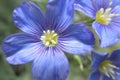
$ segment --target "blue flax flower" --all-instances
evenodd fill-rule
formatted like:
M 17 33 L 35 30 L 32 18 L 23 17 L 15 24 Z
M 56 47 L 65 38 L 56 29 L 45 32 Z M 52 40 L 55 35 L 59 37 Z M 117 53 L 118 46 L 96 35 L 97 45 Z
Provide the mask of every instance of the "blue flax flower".
M 73 6 L 74 0 L 49 0 L 47 6 L 46 14 L 44 15 L 41 10 L 35 3 L 31 2 L 24 2 L 18 7 L 13 11 L 13 19 L 16 26 L 24 32 L 25 33 L 19 33 L 8 36 L 4 41 L 2 47 L 3 51 L 5 54 L 8 62 L 15 65 L 18 64 L 24 64 L 28 62 L 33 62 L 32 69 L 32 74 L 34 79 L 37 80 L 64 80 L 67 78 L 69 71 L 69 64 L 67 59 L 63 52 L 63 51 L 72 54 L 81 54 L 91 50 L 94 44 L 94 37 L 92 33 L 86 25 L 81 23 L 78 23 L 70 25 L 74 15 L 74 8 Z
M 101 42 L 100 46 L 103 48 L 104 47 L 110 46 L 114 44 L 119 40 L 120 28 L 120 0 L 76 0 L 75 3 L 75 9 L 80 11 L 94 19 L 95 19 L 95 22 L 93 22 L 92 26 L 96 32 Z
M 88 79 L 89 80 L 120 80 L 120 49 L 116 49 L 118 50 L 114 50 L 111 54 L 106 53 L 102 53 L 92 52 L 92 62 L 91 67 L 93 71 L 90 75 Z

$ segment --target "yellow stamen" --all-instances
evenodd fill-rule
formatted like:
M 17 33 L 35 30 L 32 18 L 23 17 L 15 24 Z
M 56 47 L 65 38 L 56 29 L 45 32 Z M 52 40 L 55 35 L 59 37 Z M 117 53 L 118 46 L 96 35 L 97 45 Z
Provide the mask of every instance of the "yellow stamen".
M 40 39 L 41 39 L 44 45 L 48 47 L 51 46 L 56 46 L 58 42 L 58 34 L 54 32 L 56 31 L 50 30 L 46 30 L 48 31 L 43 31 L 43 34 Z
M 120 16 L 120 14 L 115 14 L 111 13 L 112 8 L 105 8 L 107 9 L 101 8 L 96 14 L 96 21 L 102 24 L 107 25 L 109 24 L 113 17 Z M 112 5 L 112 2 L 109 4 Z M 116 7 L 117 7 L 117 6 L 116 5 Z
M 99 69 L 101 72 L 102 73 L 108 77 L 110 78 L 110 77 L 114 80 L 117 78 L 113 76 L 116 75 L 114 74 L 120 75 L 120 73 L 113 70 L 117 69 L 115 70 L 120 70 L 120 68 L 112 64 L 110 61 L 106 60 L 104 61 L 100 64 Z

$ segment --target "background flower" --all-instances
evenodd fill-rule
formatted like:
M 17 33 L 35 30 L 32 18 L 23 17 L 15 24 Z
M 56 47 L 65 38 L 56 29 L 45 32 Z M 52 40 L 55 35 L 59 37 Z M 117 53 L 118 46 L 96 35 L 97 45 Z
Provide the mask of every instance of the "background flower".
M 4 53 L 6 54 L 7 60 L 10 64 L 23 64 L 28 62 L 33 61 L 32 71 L 33 77 L 36 80 L 65 80 L 67 77 L 69 70 L 69 64 L 67 60 L 67 59 L 62 51 L 64 51 L 73 54 L 81 54 L 86 52 L 92 50 L 92 46 L 94 45 L 94 37 L 92 33 L 86 25 L 81 23 L 78 23 L 70 25 L 71 22 L 73 18 L 74 11 L 73 4 L 73 0 L 63 0 L 65 1 L 59 0 L 50 0 L 47 6 L 46 15 L 43 14 L 41 10 L 37 5 L 32 2 L 23 2 L 19 7 L 14 10 L 13 15 L 13 19 L 18 28 L 25 32 L 26 33 L 19 33 L 8 36 L 4 41 L 2 47 Z
M 92 62 L 91 67 L 93 71 L 90 75 L 88 79 L 89 80 L 97 80 L 95 79 L 100 80 L 120 80 L 120 61 L 119 63 L 120 59 L 120 49 L 116 49 L 118 50 L 114 50 L 111 54 L 110 56 L 108 53 L 104 53 L 92 52 Z
M 120 8 L 119 4 L 120 6 L 120 1 L 118 0 L 76 0 L 75 3 L 75 9 L 82 12 L 87 15 L 96 20 L 94 21 L 96 22 L 93 22 L 92 26 L 96 32 L 101 42 L 100 46 L 102 47 L 106 47 L 110 46 L 114 44 L 119 40 L 120 26 L 119 27 L 120 21 Z

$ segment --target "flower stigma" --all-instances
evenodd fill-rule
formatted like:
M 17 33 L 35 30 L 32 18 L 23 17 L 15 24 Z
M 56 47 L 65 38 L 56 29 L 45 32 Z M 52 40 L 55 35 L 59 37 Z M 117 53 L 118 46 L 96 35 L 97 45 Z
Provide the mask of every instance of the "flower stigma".
M 108 77 L 114 79 L 112 80 L 116 80 L 116 79 L 114 75 L 120 75 L 120 72 L 114 71 L 115 69 L 119 71 L 120 71 L 120 68 L 112 64 L 111 63 L 110 61 L 106 60 L 101 63 L 99 68 L 101 72 L 107 76 Z
M 43 34 L 40 39 L 41 39 L 44 45 L 48 47 L 52 46 L 56 46 L 58 42 L 58 34 L 54 32 L 56 31 L 53 30 L 46 30 L 48 31 L 43 31 Z
M 104 8 L 100 8 L 100 9 L 101 10 L 97 11 L 96 16 L 96 21 L 102 24 L 107 25 L 109 24 L 113 17 L 120 16 L 120 14 L 115 13 L 117 14 L 113 13 L 111 13 L 112 8 L 109 7 L 105 9 Z M 110 2 L 109 5 L 110 7 L 112 4 L 112 2 Z M 115 8 L 118 7 L 117 5 Z

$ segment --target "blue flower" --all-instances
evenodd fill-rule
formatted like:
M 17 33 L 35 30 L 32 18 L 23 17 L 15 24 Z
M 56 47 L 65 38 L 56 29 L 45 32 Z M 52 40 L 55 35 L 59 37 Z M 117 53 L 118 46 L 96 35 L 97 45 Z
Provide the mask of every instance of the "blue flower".
M 8 62 L 15 65 L 18 64 L 24 64 L 28 62 L 33 62 L 32 69 L 32 74 L 34 79 L 37 80 L 64 80 L 67 78 L 69 71 L 69 64 L 67 59 L 63 52 L 63 51 L 72 54 L 82 54 L 93 49 L 94 41 L 94 35 L 86 25 L 81 23 L 72 24 L 70 25 L 73 19 L 74 13 L 74 8 L 73 6 L 74 0 L 49 0 L 47 6 L 46 14 L 44 15 L 40 8 L 34 3 L 32 2 L 24 2 L 18 7 L 13 11 L 13 19 L 16 26 L 24 32 L 22 33 L 18 33 L 8 36 L 4 41 L 2 45 L 2 49 L 6 56 Z
M 107 47 L 112 45 L 116 43 L 119 39 L 120 29 L 120 0 L 76 0 L 74 5 L 76 10 L 78 10 L 89 16 L 94 19 L 95 19 L 95 22 L 93 22 L 92 26 L 96 32 L 101 42 L 100 46 L 103 48 L 103 47 Z
M 95 79 L 100 80 L 120 80 L 120 49 L 116 49 L 118 50 L 114 50 L 111 54 L 105 53 L 107 52 L 103 53 L 92 52 L 92 61 L 91 68 L 93 71 L 90 75 L 88 79 L 89 80 L 97 80 Z

